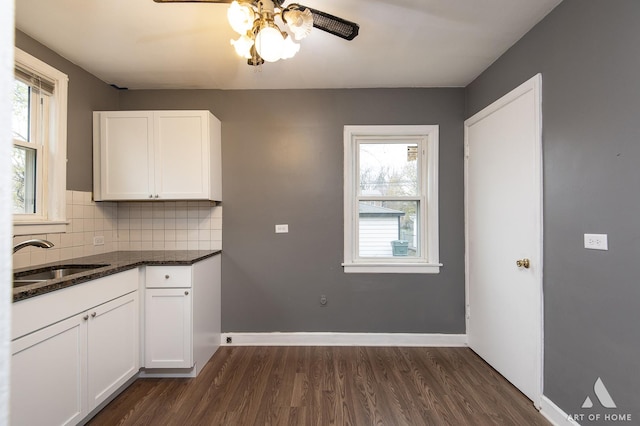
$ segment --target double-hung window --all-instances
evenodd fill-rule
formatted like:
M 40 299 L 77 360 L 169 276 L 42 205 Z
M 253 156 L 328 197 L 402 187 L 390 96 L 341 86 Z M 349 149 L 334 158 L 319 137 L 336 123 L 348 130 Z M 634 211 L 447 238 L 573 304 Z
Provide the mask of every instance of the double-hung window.
M 12 112 L 12 124 L 13 142 L 12 161 L 13 165 L 12 182 L 14 225 L 14 235 L 63 232 L 65 227 L 66 153 L 67 76 L 43 62 L 16 48 L 15 57 L 15 73 Z
M 344 126 L 344 272 L 417 273 L 438 273 L 440 268 L 438 249 L 438 126 Z

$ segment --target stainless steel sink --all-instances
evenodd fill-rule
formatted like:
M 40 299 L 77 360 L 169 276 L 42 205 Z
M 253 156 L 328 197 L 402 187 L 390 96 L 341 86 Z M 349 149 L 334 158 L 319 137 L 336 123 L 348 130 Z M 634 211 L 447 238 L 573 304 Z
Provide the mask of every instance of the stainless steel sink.
M 61 265 L 35 269 L 31 271 L 25 271 L 14 274 L 13 282 L 15 287 L 27 285 L 64 277 L 85 272 L 104 267 L 109 266 L 108 264 L 94 264 L 90 265 Z

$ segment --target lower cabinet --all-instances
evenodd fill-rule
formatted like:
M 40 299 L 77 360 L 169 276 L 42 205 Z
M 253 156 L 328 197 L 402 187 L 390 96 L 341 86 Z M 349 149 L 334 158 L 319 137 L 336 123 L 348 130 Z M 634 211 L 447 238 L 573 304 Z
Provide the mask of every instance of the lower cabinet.
M 147 326 L 145 332 L 145 368 L 189 368 L 193 367 L 192 344 L 192 309 L 191 286 L 187 288 L 146 288 L 145 305 L 145 322 Z
M 88 346 L 87 362 L 88 372 L 88 412 L 99 405 L 139 371 L 139 309 L 138 292 L 136 291 L 92 309 L 83 316 L 88 326 L 87 340 Z
M 11 343 L 11 365 L 10 424 L 15 426 L 60 425 L 73 425 L 79 422 L 137 373 L 139 369 L 139 310 L 138 291 L 136 290 L 15 339 Z M 40 300 L 33 299 L 32 309 L 25 310 L 24 305 L 17 307 L 13 320 L 19 320 L 27 311 L 31 315 L 47 317 L 49 311 L 40 308 L 47 295 L 42 295 Z M 61 293 L 63 298 L 49 302 L 58 302 L 56 306 L 68 302 L 72 310 L 77 291 L 64 294 L 62 289 L 59 294 L 51 293 L 52 297 L 59 297 Z M 118 279 L 117 274 L 109 278 L 109 284 Z M 137 286 L 136 280 L 127 287 Z
M 87 336 L 86 323 L 81 315 L 77 315 L 12 342 L 11 375 L 11 395 L 10 424 L 15 426 L 30 425 L 58 425 L 75 424 L 85 416 L 86 412 Z
M 146 376 L 165 377 L 196 377 L 220 345 L 221 325 L 220 296 L 220 256 L 213 256 L 189 266 L 146 266 L 145 281 L 144 367 Z

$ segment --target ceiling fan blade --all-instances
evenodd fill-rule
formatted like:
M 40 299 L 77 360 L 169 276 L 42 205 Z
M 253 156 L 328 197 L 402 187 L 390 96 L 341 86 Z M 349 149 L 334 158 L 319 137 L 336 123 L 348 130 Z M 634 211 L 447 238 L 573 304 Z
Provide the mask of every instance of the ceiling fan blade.
M 353 40 L 358 34 L 359 30 L 359 26 L 358 24 L 306 6 L 296 4 L 288 6 L 288 8 L 295 7 L 301 10 L 309 9 L 313 16 L 313 25 L 314 27 L 329 33 L 347 40 Z

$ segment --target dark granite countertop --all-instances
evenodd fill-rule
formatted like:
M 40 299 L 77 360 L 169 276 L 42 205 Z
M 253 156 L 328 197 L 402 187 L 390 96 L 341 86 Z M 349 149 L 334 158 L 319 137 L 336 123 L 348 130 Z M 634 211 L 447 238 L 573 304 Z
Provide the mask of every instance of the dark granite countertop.
M 14 273 L 18 275 L 22 273 L 46 270 L 53 266 L 68 265 L 107 265 L 85 272 L 68 276 L 13 288 L 13 302 L 19 301 L 96 279 L 144 265 L 156 266 L 161 265 L 173 266 L 182 265 L 189 265 L 221 253 L 221 250 L 186 250 L 164 251 L 116 251 L 102 254 L 70 259 L 24 268 L 15 269 Z

